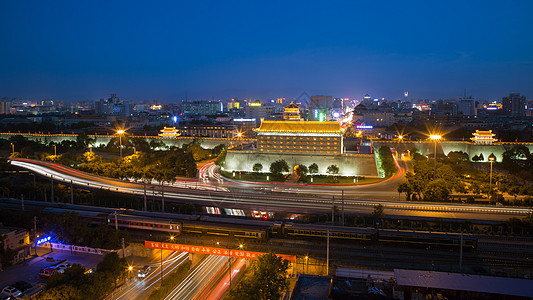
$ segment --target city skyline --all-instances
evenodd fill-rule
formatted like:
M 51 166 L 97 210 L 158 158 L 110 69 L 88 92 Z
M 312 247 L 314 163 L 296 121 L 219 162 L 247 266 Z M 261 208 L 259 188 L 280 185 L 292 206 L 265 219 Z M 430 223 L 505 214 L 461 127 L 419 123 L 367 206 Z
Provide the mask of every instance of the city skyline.
M 205 99 L 298 97 L 302 92 L 356 98 L 367 94 L 392 100 L 403 99 L 403 92 L 409 91 L 409 99 L 447 99 L 461 97 L 464 91 L 478 99 L 497 100 L 513 92 L 532 98 L 533 87 L 529 84 L 533 70 L 533 41 L 528 16 L 533 7 L 532 2 L 522 1 L 505 4 L 496 1 L 464 3 L 458 1 L 439 4 L 420 2 L 384 4 L 340 2 L 326 5 L 320 2 L 283 3 L 277 2 L 262 5 L 251 3 L 218 3 L 186 4 L 166 3 L 151 6 L 142 2 L 80 3 L 63 2 L 53 5 L 36 2 L 6 3 L 0 13 L 0 40 L 4 46 L 0 51 L 0 97 L 18 97 L 36 100 L 48 98 L 67 101 L 98 99 L 114 93 L 131 100 L 154 99 L 169 102 L 185 99 Z

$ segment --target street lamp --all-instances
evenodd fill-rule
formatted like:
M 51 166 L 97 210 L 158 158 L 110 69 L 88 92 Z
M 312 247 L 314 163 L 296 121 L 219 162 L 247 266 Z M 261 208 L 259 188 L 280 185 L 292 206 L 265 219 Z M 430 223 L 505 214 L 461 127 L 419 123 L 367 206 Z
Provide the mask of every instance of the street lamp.
M 53 145 L 54 149 L 54 156 L 57 156 L 57 149 L 55 144 Z
M 226 244 L 226 248 L 228 251 L 228 257 L 229 273 L 230 289 L 231 291 L 232 283 L 232 274 L 231 257 L 230 252 L 229 245 Z M 238 248 L 242 250 L 244 246 L 243 244 L 240 244 Z M 220 242 L 217 241 L 216 244 L 219 245 L 220 245 Z
M 437 142 L 437 141 L 441 139 L 442 138 L 441 135 L 431 134 L 430 137 L 431 140 L 433 140 L 435 145 L 434 150 L 434 173 L 433 180 L 435 180 L 436 170 L 436 152 L 437 146 L 436 148 Z
M 163 239 L 161 239 L 160 246 L 160 265 L 161 269 L 160 274 L 160 286 L 162 286 L 163 276 L 163 262 L 162 264 L 163 256 L 163 249 L 162 245 L 163 243 Z M 174 236 L 170 236 L 169 240 L 174 241 Z
M 117 131 L 117 133 L 119 136 L 119 141 L 120 151 L 120 155 L 121 161 L 123 157 L 122 152 L 122 148 L 121 137 L 125 132 L 125 131 L 121 129 Z
M 15 151 L 14 150 L 14 143 L 10 143 L 12 152 L 12 156 L 13 155 Z
M 488 156 L 488 160 L 490 161 L 490 176 L 489 185 L 489 189 L 492 193 L 492 187 L 491 189 L 492 181 L 492 169 L 493 163 L 496 159 L 495 155 L 492 152 L 491 155 Z

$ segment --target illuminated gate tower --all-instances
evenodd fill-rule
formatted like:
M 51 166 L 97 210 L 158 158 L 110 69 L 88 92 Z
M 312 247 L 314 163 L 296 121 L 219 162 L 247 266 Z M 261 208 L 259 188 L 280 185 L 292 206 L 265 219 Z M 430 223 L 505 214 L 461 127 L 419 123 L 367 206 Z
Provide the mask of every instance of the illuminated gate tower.
M 284 121 L 275 121 L 263 120 L 260 127 L 256 129 L 257 135 L 257 151 L 261 153 L 305 154 L 338 155 L 343 153 L 343 130 L 338 121 L 304 121 L 300 118 L 299 107 L 292 103 L 284 109 Z

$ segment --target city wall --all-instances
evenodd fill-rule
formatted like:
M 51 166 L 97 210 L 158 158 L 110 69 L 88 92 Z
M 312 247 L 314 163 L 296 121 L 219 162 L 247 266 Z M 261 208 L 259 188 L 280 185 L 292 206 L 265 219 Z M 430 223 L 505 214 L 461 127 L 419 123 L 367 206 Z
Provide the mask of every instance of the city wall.
M 318 166 L 319 170 L 318 174 L 326 174 L 327 167 L 331 165 L 336 165 L 339 169 L 339 175 L 344 176 L 355 176 L 378 177 L 378 173 L 374 154 L 353 154 L 331 155 L 299 155 L 275 153 L 259 153 L 255 151 L 244 151 L 228 150 L 223 170 L 228 171 L 238 171 L 253 172 L 253 164 L 260 163 L 263 167 L 263 172 L 268 172 L 271 164 L 276 161 L 282 159 L 286 161 L 290 168 L 292 168 L 297 165 L 304 165 L 308 167 L 315 162 Z
M 19 135 L 31 140 L 46 144 L 51 142 L 60 143 L 63 141 L 76 141 L 77 134 L 42 134 L 20 133 L 0 133 L 0 138 L 5 139 L 9 139 L 13 136 Z M 239 138 L 221 138 L 199 137 L 201 146 L 207 149 L 213 148 L 221 144 L 224 144 L 228 146 L 240 145 L 242 143 L 250 143 L 254 141 L 254 139 Z M 171 146 L 180 147 L 184 144 L 192 142 L 196 137 L 170 137 L 148 136 L 129 136 L 132 137 L 139 137 L 144 138 L 149 142 L 154 140 L 162 142 L 165 146 L 169 147 Z M 117 137 L 117 135 L 87 135 L 92 139 L 96 139 L 92 147 L 98 147 L 102 145 L 107 145 L 111 139 Z
M 503 153 L 507 150 L 519 145 L 522 145 L 528 148 L 531 153 L 533 150 L 533 143 L 520 143 L 502 142 L 491 144 L 479 144 L 463 141 L 442 141 L 437 143 L 437 155 L 447 155 L 453 151 L 460 151 L 468 154 L 470 161 L 474 156 L 482 154 L 485 162 L 488 162 L 489 155 L 494 154 L 497 162 L 501 162 L 503 158 Z M 378 141 L 373 143 L 375 148 L 377 149 L 382 146 L 387 146 L 398 152 L 406 152 L 415 149 L 419 150 L 422 155 L 434 155 L 435 151 L 435 144 L 431 141 L 405 141 L 401 142 L 397 141 Z

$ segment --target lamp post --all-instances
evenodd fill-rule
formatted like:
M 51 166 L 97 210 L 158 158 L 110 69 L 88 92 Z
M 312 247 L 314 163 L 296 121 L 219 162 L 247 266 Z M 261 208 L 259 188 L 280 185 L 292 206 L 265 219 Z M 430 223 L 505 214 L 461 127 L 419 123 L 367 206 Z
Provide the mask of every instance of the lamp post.
M 117 131 L 117 133 L 119 136 L 119 143 L 120 155 L 121 161 L 123 157 L 122 152 L 122 147 L 121 138 L 123 133 L 124 135 L 125 131 L 121 129 Z
M 492 171 L 493 163 L 496 159 L 495 155 L 491 153 L 492 154 L 488 156 L 488 160 L 490 161 L 490 174 L 489 185 L 489 189 L 492 193 Z
M 160 265 L 161 269 L 160 274 L 160 286 L 162 286 L 163 274 L 163 262 L 162 264 L 163 256 L 163 249 L 162 245 L 163 243 L 163 239 L 161 239 L 160 246 Z M 174 241 L 174 236 L 170 236 L 170 241 Z
M 54 149 L 54 156 L 57 156 L 57 149 L 55 144 L 53 145 Z
M 430 139 L 434 141 L 434 173 L 433 180 L 435 180 L 436 174 L 436 147 L 437 141 L 441 139 L 441 135 L 432 134 L 431 136 L 430 134 Z
M 230 290 L 232 289 L 232 274 L 231 257 L 230 252 L 229 245 L 226 244 L 226 248 L 228 251 L 228 258 L 229 272 Z M 238 248 L 242 250 L 244 245 L 242 244 L 240 244 Z M 217 245 L 220 245 L 220 242 L 217 242 Z
M 15 151 L 14 150 L 14 143 L 10 143 L 12 152 L 12 156 L 13 155 Z

